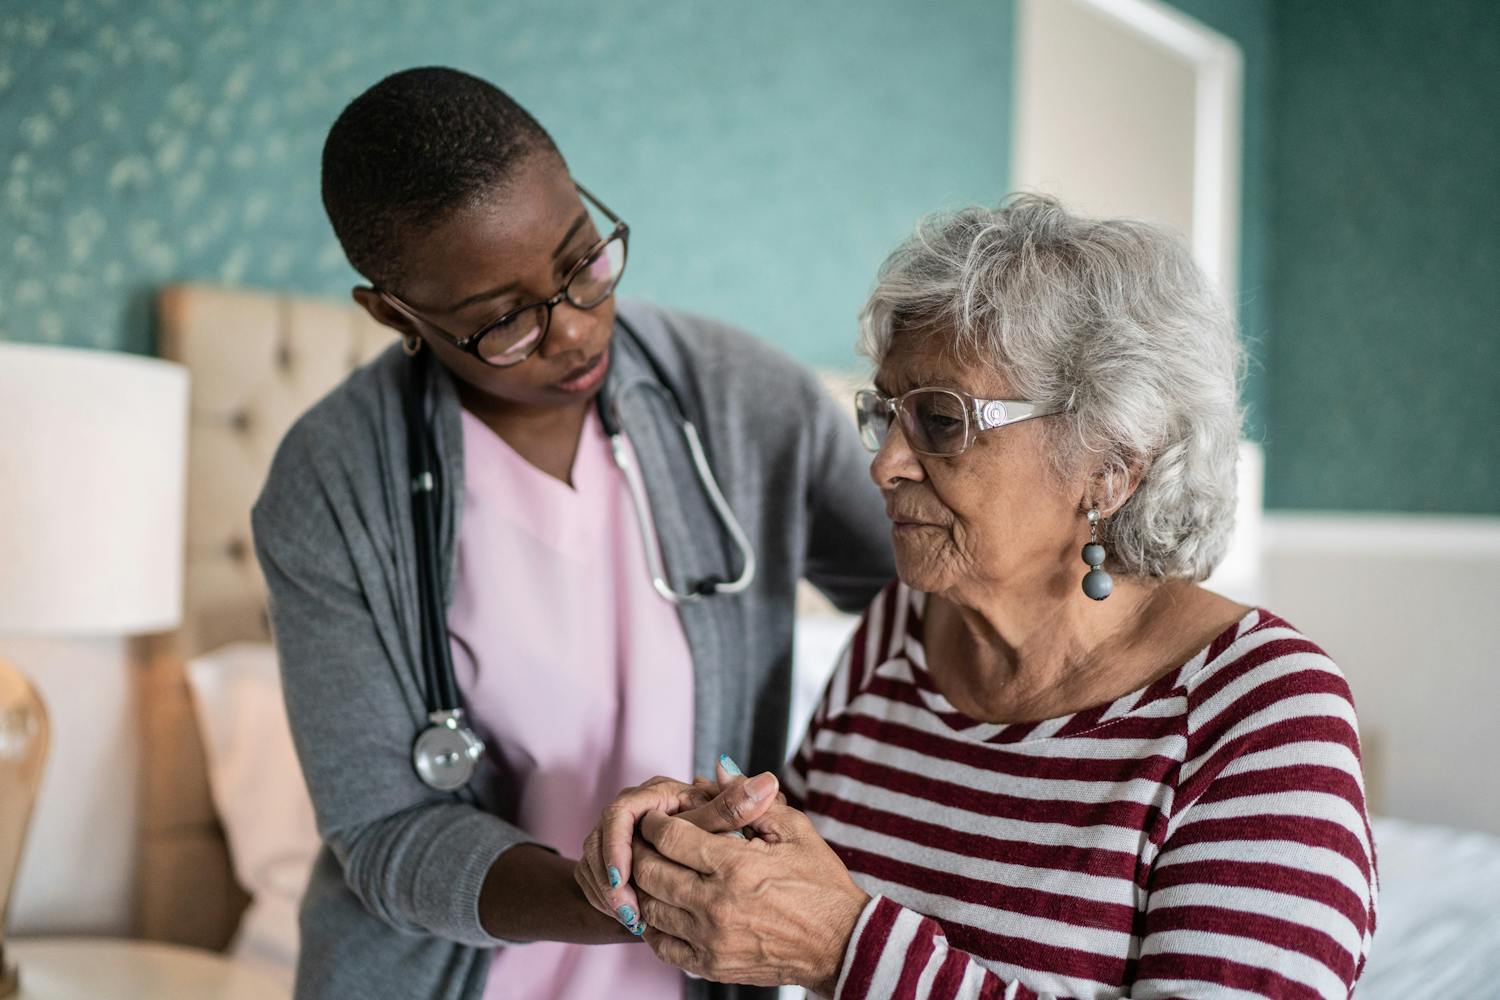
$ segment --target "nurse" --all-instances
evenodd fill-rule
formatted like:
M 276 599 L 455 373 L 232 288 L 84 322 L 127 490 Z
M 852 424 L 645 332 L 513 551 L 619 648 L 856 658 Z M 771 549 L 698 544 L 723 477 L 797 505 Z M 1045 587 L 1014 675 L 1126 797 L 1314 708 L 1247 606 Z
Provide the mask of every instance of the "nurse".
M 492 84 L 447 68 L 398 72 L 356 98 L 335 121 L 324 146 L 322 187 L 327 216 L 362 284 L 353 298 L 399 339 L 302 417 L 287 435 L 253 513 L 256 547 L 267 581 L 289 715 L 324 844 L 302 906 L 298 998 L 751 997 L 758 991 L 686 979 L 640 944 L 638 913 L 600 914 L 574 880 L 584 840 L 618 792 L 655 774 L 712 773 L 721 753 L 756 773 L 780 768 L 788 721 L 794 589 L 804 576 L 845 610 L 864 608 L 894 572 L 884 514 L 851 423 L 810 374 L 767 346 L 719 323 L 613 296 L 628 257 L 629 228 L 606 205 L 607 177 L 585 192 L 542 126 Z M 432 472 L 431 587 L 465 720 L 483 748 L 471 777 L 451 792 L 424 781 L 413 764 L 413 742 L 433 708 L 432 637 L 424 641 L 406 401 L 413 388 Z M 703 479 L 681 420 L 694 424 L 712 478 Z M 704 240 L 726 238 L 705 219 Z M 712 828 L 713 806 L 695 812 Z M 624 468 L 640 473 L 634 495 Z

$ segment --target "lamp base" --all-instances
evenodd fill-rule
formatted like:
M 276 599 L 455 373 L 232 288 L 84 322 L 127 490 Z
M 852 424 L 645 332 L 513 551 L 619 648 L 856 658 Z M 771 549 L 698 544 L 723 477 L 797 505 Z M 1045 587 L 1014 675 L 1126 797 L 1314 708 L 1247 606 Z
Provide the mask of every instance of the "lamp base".
M 0 998 L 17 993 L 19 974 L 5 959 L 6 922 L 11 894 L 20 865 L 22 847 L 41 778 L 49 741 L 47 713 L 38 694 L 19 669 L 0 658 Z

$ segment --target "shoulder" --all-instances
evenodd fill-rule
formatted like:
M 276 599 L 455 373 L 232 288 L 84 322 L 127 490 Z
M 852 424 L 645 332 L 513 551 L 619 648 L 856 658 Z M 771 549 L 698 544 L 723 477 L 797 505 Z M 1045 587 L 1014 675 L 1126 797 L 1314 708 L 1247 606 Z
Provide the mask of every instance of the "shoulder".
M 1352 711 L 1352 699 L 1346 679 L 1331 657 L 1318 645 L 1280 617 L 1263 609 L 1255 609 L 1213 641 L 1203 655 L 1204 663 L 1185 680 L 1192 728 L 1199 729 L 1221 718 L 1233 706 L 1240 712 L 1271 710 L 1265 720 L 1301 714 L 1307 709 Z
M 827 395 L 811 370 L 772 344 L 724 321 L 635 299 L 621 299 L 617 312 L 667 370 L 666 374 L 703 399 L 715 400 L 715 409 L 736 407 L 747 402 L 766 413 L 786 412 L 791 405 Z
M 351 485 L 355 480 L 372 477 L 386 464 L 379 453 L 391 430 L 390 418 L 399 417 L 404 357 L 396 345 L 354 371 L 291 423 L 276 449 L 267 478 L 255 506 L 258 513 L 268 509 L 304 508 L 319 497 L 326 499 L 329 484 L 339 480 Z
M 1324 650 L 1282 618 L 1257 608 L 1205 650 L 1203 665 L 1187 678 L 1187 769 L 1205 779 L 1246 755 L 1273 752 L 1286 763 L 1333 765 L 1343 771 L 1359 772 L 1358 730 L 1353 697 L 1344 674 Z
M 721 320 L 639 299 L 628 298 L 619 300 L 616 314 L 628 323 L 656 351 L 678 356 L 680 362 L 704 366 L 724 365 L 749 360 L 796 368 L 801 367 L 777 348 L 739 327 Z

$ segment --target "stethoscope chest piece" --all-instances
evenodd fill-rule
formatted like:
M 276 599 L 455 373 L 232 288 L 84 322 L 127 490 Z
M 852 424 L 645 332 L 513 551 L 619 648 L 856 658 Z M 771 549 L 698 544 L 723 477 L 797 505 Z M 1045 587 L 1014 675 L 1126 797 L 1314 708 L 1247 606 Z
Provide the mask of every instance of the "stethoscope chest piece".
M 483 744 L 471 729 L 464 725 L 462 709 L 431 713 L 429 717 L 431 724 L 420 732 L 413 745 L 413 765 L 423 781 L 432 788 L 444 791 L 454 791 L 468 784 L 484 751 Z

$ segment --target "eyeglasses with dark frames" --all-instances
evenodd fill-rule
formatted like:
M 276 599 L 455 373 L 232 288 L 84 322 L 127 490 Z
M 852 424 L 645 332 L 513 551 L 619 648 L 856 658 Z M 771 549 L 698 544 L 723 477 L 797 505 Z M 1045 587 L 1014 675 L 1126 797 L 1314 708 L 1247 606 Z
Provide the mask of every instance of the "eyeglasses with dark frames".
M 549 330 L 553 307 L 564 301 L 581 310 L 595 309 L 611 296 L 623 274 L 628 250 L 629 226 L 582 186 L 575 182 L 575 189 L 613 224 L 613 231 L 598 242 L 569 269 L 558 292 L 548 299 L 514 308 L 466 337 L 453 335 L 387 290 L 376 289 L 381 298 L 409 319 L 429 326 L 457 348 L 495 367 L 510 367 L 525 361 L 541 347 Z
M 962 454 L 972 445 L 979 432 L 995 429 L 1037 417 L 1063 412 L 1065 407 L 1044 405 L 1032 401 L 977 398 L 960 390 L 935 387 L 919 387 L 893 398 L 874 390 L 861 390 L 855 394 L 855 407 L 861 441 L 872 453 L 880 449 L 893 423 L 898 421 L 910 448 L 922 454 L 938 457 L 952 457 Z

